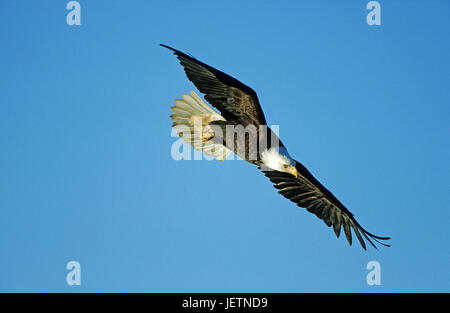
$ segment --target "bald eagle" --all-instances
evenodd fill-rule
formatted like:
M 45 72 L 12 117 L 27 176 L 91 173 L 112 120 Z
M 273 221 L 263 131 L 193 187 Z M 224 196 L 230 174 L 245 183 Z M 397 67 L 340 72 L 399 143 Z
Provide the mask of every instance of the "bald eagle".
M 267 125 L 266 120 L 255 91 L 251 88 L 232 77 L 180 51 L 166 45 L 160 45 L 171 50 L 179 60 L 188 78 L 204 96 L 205 100 L 220 112 L 220 114 L 209 106 L 193 91 L 189 94 L 183 94 L 182 99 L 175 100 L 175 106 L 171 107 L 172 113 L 173 127 L 177 130 L 180 137 L 196 149 L 219 160 L 224 160 L 232 152 L 250 163 L 255 165 L 268 177 L 280 194 L 323 220 L 328 227 L 332 227 L 338 238 L 342 227 L 349 245 L 352 245 L 352 228 L 362 248 L 366 250 L 365 238 L 375 248 L 377 248 L 373 241 L 385 246 L 390 246 L 383 241 L 391 238 L 377 236 L 364 229 L 356 220 L 352 213 L 301 164 L 290 156 L 286 148 L 275 133 Z

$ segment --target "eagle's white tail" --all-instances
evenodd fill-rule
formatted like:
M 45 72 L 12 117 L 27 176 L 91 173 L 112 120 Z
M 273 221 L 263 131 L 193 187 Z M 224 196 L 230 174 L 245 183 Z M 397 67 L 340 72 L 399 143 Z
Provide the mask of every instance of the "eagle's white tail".
M 190 95 L 184 94 L 182 95 L 182 99 L 175 99 L 175 106 L 171 106 L 172 115 L 170 116 L 173 121 L 173 127 L 178 131 L 178 135 L 187 143 L 193 146 L 193 148 L 206 154 L 215 157 L 222 162 L 225 158 L 232 152 L 224 146 L 220 144 L 215 143 L 211 140 L 214 135 L 212 128 L 207 126 L 213 121 L 219 120 L 226 121 L 223 117 L 206 104 L 194 91 L 190 91 Z

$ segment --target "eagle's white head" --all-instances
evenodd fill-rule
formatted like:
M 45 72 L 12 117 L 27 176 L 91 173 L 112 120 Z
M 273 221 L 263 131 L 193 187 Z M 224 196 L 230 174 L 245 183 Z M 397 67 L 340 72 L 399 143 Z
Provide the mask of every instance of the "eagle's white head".
M 273 147 L 261 153 L 261 160 L 263 164 L 273 170 L 289 173 L 298 178 L 298 173 L 295 165 L 295 161 L 291 158 L 286 149 L 283 147 L 273 148 Z

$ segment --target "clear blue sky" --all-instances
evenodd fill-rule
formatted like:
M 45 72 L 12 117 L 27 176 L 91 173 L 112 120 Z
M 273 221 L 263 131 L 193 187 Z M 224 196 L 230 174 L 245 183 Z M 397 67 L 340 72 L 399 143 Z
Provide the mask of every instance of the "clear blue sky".
M 81 26 L 66 25 L 66 1 L 0 1 L 0 291 L 219 291 L 260 291 L 283 292 L 322 291 L 450 291 L 449 207 L 450 201 L 449 157 L 450 7 L 449 1 L 381 1 L 381 26 L 366 25 L 366 1 L 176 1 L 81 1 Z M 194 89 L 174 56 L 157 44 L 170 44 L 240 79 L 257 91 L 269 124 L 280 124 L 280 136 L 292 155 L 300 161 L 351 210 L 362 225 L 375 234 L 392 236 L 392 248 L 362 250 L 356 243 L 351 247 L 317 218 L 280 196 L 261 172 L 243 161 L 174 161 L 169 152 L 176 139 L 171 137 L 170 105 L 183 93 Z M 66 262 L 77 260 L 82 268 L 82 286 L 66 285 Z M 381 264 L 381 286 L 366 285 L 366 264 L 374 259 Z

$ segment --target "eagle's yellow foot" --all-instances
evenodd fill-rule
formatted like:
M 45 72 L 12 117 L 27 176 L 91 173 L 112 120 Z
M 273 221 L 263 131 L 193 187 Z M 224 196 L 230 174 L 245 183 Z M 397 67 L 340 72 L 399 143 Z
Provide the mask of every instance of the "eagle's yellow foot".
M 209 125 L 208 125 L 203 128 L 202 137 L 202 139 L 203 141 L 207 141 L 214 137 L 215 135 L 215 134 L 211 126 Z

